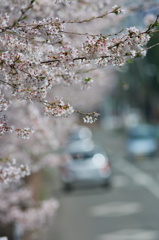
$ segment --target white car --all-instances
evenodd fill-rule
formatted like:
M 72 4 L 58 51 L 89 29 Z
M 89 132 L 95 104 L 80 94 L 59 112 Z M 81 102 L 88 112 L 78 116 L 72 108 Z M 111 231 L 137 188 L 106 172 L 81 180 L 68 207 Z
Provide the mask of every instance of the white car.
M 76 141 L 90 139 L 92 138 L 92 133 L 90 129 L 88 127 L 84 126 L 77 126 L 77 127 L 73 129 L 70 133 L 68 137 L 68 142 L 70 143 Z
M 60 169 L 60 174 L 64 189 L 69 190 L 76 186 L 80 185 L 84 185 L 88 183 L 94 184 L 99 183 L 97 184 L 101 184 L 104 186 L 110 186 L 111 169 L 109 156 L 102 150 L 98 147 L 90 140 L 84 140 L 82 141 L 77 141 L 72 143 L 68 146 L 66 150 L 66 154 L 67 158 L 61 166 Z
M 128 133 L 127 144 L 127 152 L 129 157 L 133 158 L 142 156 L 142 157 L 146 156 L 151 157 L 156 155 L 158 150 L 158 141 L 156 135 L 155 127 L 154 127 L 150 125 L 139 125 L 135 127 L 133 127 L 131 128 Z

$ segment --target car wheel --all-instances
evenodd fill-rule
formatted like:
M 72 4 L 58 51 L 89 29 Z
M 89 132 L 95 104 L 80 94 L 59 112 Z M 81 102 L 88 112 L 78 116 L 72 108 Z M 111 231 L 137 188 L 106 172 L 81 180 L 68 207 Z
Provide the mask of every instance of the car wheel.
M 102 186 L 105 188 L 111 188 L 112 186 L 111 182 L 112 181 L 108 180 L 104 182 Z
M 73 188 L 72 184 L 66 183 L 64 183 L 63 186 L 63 190 L 66 192 L 70 192 L 74 189 Z

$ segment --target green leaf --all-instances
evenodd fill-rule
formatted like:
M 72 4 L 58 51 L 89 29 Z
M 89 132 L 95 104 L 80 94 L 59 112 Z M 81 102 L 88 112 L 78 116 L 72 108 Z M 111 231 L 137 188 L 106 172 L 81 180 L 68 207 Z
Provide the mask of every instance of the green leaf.
M 118 11 L 114 11 L 114 12 L 117 16 L 119 13 Z
M 20 20 L 24 20 L 27 19 L 27 16 L 25 16 Z
M 85 78 L 84 81 L 86 82 L 88 82 L 92 79 L 90 78 Z
M 65 104 L 64 109 L 68 109 L 69 107 L 70 106 L 66 105 Z
M 152 25 L 155 26 L 159 26 L 159 23 L 157 22 L 156 22 Z
M 137 53 L 136 57 L 142 57 L 141 53 Z
M 131 59 L 127 60 L 127 63 L 131 63 L 135 62 Z

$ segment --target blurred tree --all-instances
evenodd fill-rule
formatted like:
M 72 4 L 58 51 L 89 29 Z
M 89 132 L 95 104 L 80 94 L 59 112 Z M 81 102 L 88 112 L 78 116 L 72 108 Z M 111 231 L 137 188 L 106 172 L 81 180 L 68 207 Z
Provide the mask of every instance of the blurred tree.
M 115 96 L 118 100 L 118 104 L 121 106 L 120 109 L 124 108 L 124 106 L 128 106 L 130 108 L 136 108 L 140 110 L 144 118 L 147 122 L 151 122 L 156 123 L 159 119 L 159 65 L 159 45 L 154 48 L 151 48 L 144 59 L 135 59 L 132 63 L 120 68 L 117 68 L 117 76 L 118 80 L 117 85 L 115 89 Z M 159 34 L 157 30 L 153 35 L 147 46 L 149 48 L 149 47 L 158 43 Z

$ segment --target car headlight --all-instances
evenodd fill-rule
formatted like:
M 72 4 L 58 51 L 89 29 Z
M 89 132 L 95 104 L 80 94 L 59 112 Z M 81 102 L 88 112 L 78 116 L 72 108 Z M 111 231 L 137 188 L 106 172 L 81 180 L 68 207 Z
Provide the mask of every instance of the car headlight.
M 93 162 L 95 166 L 99 167 L 103 166 L 107 161 L 108 163 L 108 159 L 103 155 L 99 153 L 98 153 L 94 155 L 92 159 Z

